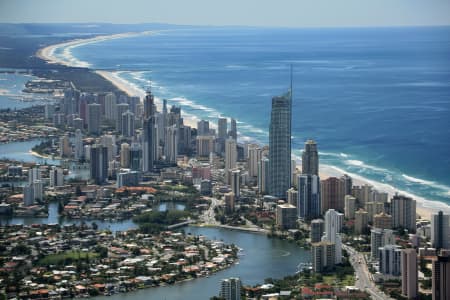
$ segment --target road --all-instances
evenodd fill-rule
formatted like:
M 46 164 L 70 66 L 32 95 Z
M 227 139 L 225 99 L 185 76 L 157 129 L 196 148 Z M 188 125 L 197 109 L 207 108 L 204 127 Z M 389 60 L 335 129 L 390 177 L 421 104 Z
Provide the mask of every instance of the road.
M 208 209 L 204 211 L 203 215 L 201 217 L 202 221 L 206 224 L 213 225 L 220 225 L 220 223 L 215 220 L 215 213 L 214 211 L 215 207 L 219 205 L 220 204 L 220 200 L 217 199 L 212 197 L 207 197 L 205 198 L 211 201 L 211 203 Z
M 350 262 L 353 267 L 355 271 L 355 276 L 356 278 L 355 285 L 359 290 L 364 290 L 370 294 L 372 299 L 380 300 L 391 299 L 375 285 L 372 279 L 372 276 L 369 271 L 364 256 L 353 248 L 343 244 L 343 249 L 347 251 L 350 258 Z

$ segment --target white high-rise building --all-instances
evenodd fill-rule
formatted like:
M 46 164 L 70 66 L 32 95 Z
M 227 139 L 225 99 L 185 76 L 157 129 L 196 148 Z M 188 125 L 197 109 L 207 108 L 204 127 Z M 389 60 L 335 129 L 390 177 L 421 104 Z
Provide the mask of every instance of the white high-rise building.
M 333 209 L 329 209 L 325 214 L 325 230 L 323 238 L 322 236 L 322 241 L 326 241 L 330 242 L 335 243 L 335 249 L 336 253 L 335 258 L 337 264 L 341 263 L 342 259 L 342 240 L 340 234 L 339 234 L 342 228 L 344 217 L 344 215 Z
M 258 163 L 258 192 L 261 194 L 266 194 L 268 193 L 269 183 L 269 159 L 265 157 L 263 157 Z
M 248 166 L 249 176 L 252 177 L 257 177 L 258 175 L 258 163 L 261 159 L 262 155 L 262 151 L 258 144 L 250 144 L 248 147 Z
M 374 262 L 375 261 L 379 259 L 379 248 L 384 246 L 387 245 L 393 245 L 395 244 L 395 240 L 393 230 L 387 229 L 386 229 L 375 228 L 371 230 L 371 258 Z
M 345 204 L 344 205 L 344 213 L 346 218 L 349 219 L 353 219 L 355 218 L 356 202 L 356 198 L 350 195 L 346 195 L 344 199 Z
M 50 181 L 49 183 L 50 187 L 64 186 L 64 178 L 63 169 L 53 166 L 49 172 Z
M 235 140 L 231 139 L 227 139 L 225 143 L 225 170 L 227 171 L 235 168 L 236 167 L 237 157 L 237 144 Z
M 105 118 L 108 120 L 116 120 L 116 111 L 117 101 L 116 96 L 112 93 L 108 93 L 105 97 L 104 103 L 105 107 Z
M 29 184 L 33 184 L 35 180 L 41 180 L 41 171 L 39 166 L 37 166 L 29 170 L 28 173 L 28 182 Z
M 221 282 L 220 297 L 224 298 L 226 300 L 240 300 L 241 298 L 241 282 L 239 278 L 230 278 L 226 279 L 223 279 Z
M 401 274 L 401 246 L 393 245 L 385 245 L 378 249 L 379 263 L 379 269 L 381 273 L 385 275 L 398 276 Z

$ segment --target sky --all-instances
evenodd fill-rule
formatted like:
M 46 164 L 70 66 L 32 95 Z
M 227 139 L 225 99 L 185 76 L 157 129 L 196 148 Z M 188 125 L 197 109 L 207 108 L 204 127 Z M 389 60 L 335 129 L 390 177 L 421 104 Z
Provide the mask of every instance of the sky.
M 64 23 L 75 22 L 90 23 L 95 22 L 118 23 L 163 23 L 193 25 L 230 25 L 284 27 L 347 27 L 370 26 L 409 26 L 450 25 L 450 0 L 295 0 L 134 0 L 0 0 L 0 22 L 7 23 Z

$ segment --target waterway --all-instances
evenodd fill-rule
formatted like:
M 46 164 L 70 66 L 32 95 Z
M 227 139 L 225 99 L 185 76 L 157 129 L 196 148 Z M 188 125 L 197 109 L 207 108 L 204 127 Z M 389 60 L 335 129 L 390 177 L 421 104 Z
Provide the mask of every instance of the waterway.
M 225 278 L 232 277 L 240 277 L 244 285 L 254 285 L 263 283 L 265 278 L 281 278 L 295 273 L 297 265 L 301 262 L 310 262 L 310 256 L 309 251 L 302 249 L 295 244 L 282 240 L 269 238 L 265 235 L 251 233 L 218 228 L 190 227 L 185 228 L 185 232 L 197 235 L 203 235 L 211 239 L 222 240 L 226 243 L 233 243 L 243 249 L 244 255 L 240 257 L 239 263 L 227 269 L 209 276 L 186 282 L 180 283 L 174 285 L 135 291 L 127 294 L 118 294 L 107 298 L 114 300 L 126 299 L 135 300 L 160 299 L 185 300 L 210 299 L 211 296 L 218 295 L 220 286 L 220 281 Z
M 283 240 L 269 238 L 265 235 L 219 228 L 189 226 L 182 229 L 187 233 L 198 235 L 203 235 L 210 239 L 221 240 L 228 244 L 232 243 L 243 249 L 244 255 L 240 257 L 239 263 L 227 269 L 210 276 L 168 286 L 146 289 L 128 293 L 114 295 L 107 298 L 114 300 L 128 299 L 132 300 L 163 299 L 182 299 L 186 300 L 197 299 L 208 299 L 214 295 L 218 295 L 221 279 L 231 277 L 240 277 L 244 285 L 254 285 L 263 283 L 266 278 L 279 278 L 296 273 L 297 265 L 302 262 L 310 262 L 310 253 L 294 244 Z M 49 203 L 49 214 L 47 218 L 40 218 L 18 217 L 10 218 L 0 217 L 1 224 L 17 224 L 58 223 L 62 225 L 69 224 L 81 224 L 82 220 L 70 220 L 59 217 L 56 203 Z M 1 157 L 30 162 L 45 163 L 42 159 L 32 155 L 28 152 L 37 141 L 28 141 L 0 145 Z M 136 228 L 136 224 L 130 219 L 122 221 L 115 221 L 94 220 L 84 221 L 88 224 L 95 222 L 99 229 L 108 229 L 113 232 Z M 153 209 L 160 211 L 175 209 L 182 210 L 185 206 L 181 203 L 166 202 L 159 205 Z

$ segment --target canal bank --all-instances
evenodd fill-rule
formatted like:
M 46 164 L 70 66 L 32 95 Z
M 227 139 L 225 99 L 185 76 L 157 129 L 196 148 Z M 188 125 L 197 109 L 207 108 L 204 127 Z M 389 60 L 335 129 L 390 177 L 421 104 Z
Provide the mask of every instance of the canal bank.
M 152 299 L 207 299 L 218 294 L 221 279 L 229 277 L 240 277 L 244 285 L 254 285 L 263 283 L 265 278 L 281 278 L 285 276 L 294 274 L 297 270 L 299 263 L 310 262 L 310 253 L 292 242 L 275 238 L 270 238 L 264 234 L 259 234 L 226 228 L 189 226 L 180 229 L 189 234 L 198 235 L 203 235 L 210 239 L 221 240 L 227 244 L 234 244 L 243 250 L 238 264 L 207 277 L 200 278 L 167 286 L 134 291 L 129 293 L 118 294 L 108 297 L 108 299 L 131 299 L 135 300 Z M 95 222 L 99 229 L 107 229 L 113 232 L 136 228 L 136 224 L 130 219 L 118 222 L 102 220 L 72 220 L 60 218 L 58 214 L 57 204 L 54 202 L 49 204 L 49 214 L 47 218 L 36 218 L 18 217 L 6 219 L 4 216 L 0 219 L 3 224 L 24 224 L 28 225 L 40 223 L 79 224 L 83 222 L 88 224 Z M 26 142 L 0 145 L 0 152 L 6 158 L 31 162 L 44 163 L 41 159 L 31 155 L 29 151 L 37 141 L 28 141 Z M 171 209 L 184 209 L 183 203 L 162 202 L 156 209 L 160 211 Z M 96 297 L 102 299 L 107 297 Z

